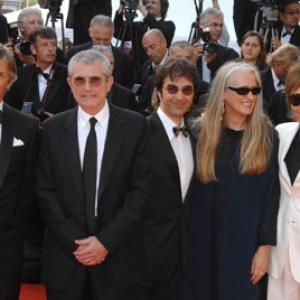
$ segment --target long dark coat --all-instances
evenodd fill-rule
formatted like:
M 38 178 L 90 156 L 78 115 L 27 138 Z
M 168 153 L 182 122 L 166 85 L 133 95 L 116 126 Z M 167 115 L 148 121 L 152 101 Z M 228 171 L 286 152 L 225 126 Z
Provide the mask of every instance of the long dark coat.
M 278 140 L 275 136 L 273 149 L 268 169 L 262 175 L 241 175 L 239 169 L 239 152 L 232 163 L 231 174 L 232 178 L 229 190 L 228 204 L 224 221 L 222 249 L 220 249 L 219 266 L 218 274 L 212 274 L 212 242 L 214 238 L 212 228 L 213 197 L 214 183 L 204 184 L 195 181 L 190 214 L 190 228 L 188 265 L 184 285 L 184 300 L 212 300 L 212 278 L 217 276 L 217 287 L 214 281 L 214 286 L 218 292 L 217 300 L 254 300 L 258 288 L 251 283 L 251 266 L 253 257 L 258 247 L 265 244 L 274 245 L 276 241 L 276 222 L 279 203 L 279 191 L 277 158 Z

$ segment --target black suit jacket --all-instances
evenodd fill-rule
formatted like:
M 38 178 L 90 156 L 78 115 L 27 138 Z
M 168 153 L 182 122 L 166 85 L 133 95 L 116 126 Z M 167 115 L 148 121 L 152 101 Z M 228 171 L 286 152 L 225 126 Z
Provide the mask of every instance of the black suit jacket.
M 296 26 L 295 29 L 291 35 L 291 37 L 289 43 L 298 47 L 300 46 L 300 26 Z M 283 27 L 281 23 L 279 26 L 278 33 L 279 33 L 279 37 L 281 37 L 282 29 Z
M 282 91 L 275 91 L 272 96 L 269 105 L 268 110 L 268 114 L 271 120 L 274 125 L 275 126 L 281 123 L 287 122 L 291 122 L 292 120 L 292 114 L 290 110 L 287 105 L 285 98 L 285 93 Z
M 126 87 L 131 88 L 134 82 L 134 66 L 133 59 L 117 47 L 112 46 L 111 45 L 114 58 L 114 69 L 113 71 L 114 81 Z M 66 57 L 67 62 L 77 53 L 81 51 L 83 51 L 92 48 L 93 44 L 92 42 L 88 42 L 83 44 L 75 46 L 69 49 L 69 50 Z
M 261 76 L 262 83 L 263 101 L 264 109 L 267 113 L 271 100 L 272 96 L 275 91 L 274 83 L 272 75 L 271 67 L 260 72 Z
M 145 235 L 146 267 L 146 279 L 151 280 L 167 278 L 173 274 L 176 268 L 181 268 L 184 264 L 186 248 L 187 218 L 187 208 L 189 200 L 189 192 L 183 203 L 182 198 L 178 165 L 176 157 L 162 123 L 155 111 L 148 119 L 151 133 L 150 154 L 150 165 L 152 176 L 152 188 L 151 196 L 147 204 L 145 218 Z
M 0 234 L 1 238 L 0 247 L 0 275 L 9 274 L 15 274 L 18 279 L 17 273 L 20 273 L 22 264 L 22 218 L 23 208 L 33 201 L 33 196 L 34 162 L 36 159 L 37 133 L 38 129 L 38 120 L 14 109 L 4 103 L 3 106 L 3 112 L 2 131 L 0 147 Z
M 74 28 L 74 44 L 78 45 L 86 42 L 90 40 L 88 32 L 89 25 L 91 20 L 95 15 L 102 14 L 106 15 L 111 17 L 112 11 L 112 7 L 111 0 L 69 0 L 69 6 L 67 19 L 66 26 L 70 28 Z
M 166 21 L 161 18 L 158 22 L 150 13 L 142 20 L 144 21 L 133 22 L 133 31 L 132 29 L 133 37 L 127 25 L 124 35 L 122 30 L 126 24 L 123 20 L 123 13 L 119 14 L 116 12 L 114 19 L 114 28 L 115 26 L 114 37 L 121 40 L 122 36 L 124 41 L 132 41 L 133 52 L 132 53 L 135 60 L 139 65 L 139 68 L 148 58 L 145 52 L 142 45 L 142 39 L 144 34 L 150 29 L 159 29 L 164 35 L 166 39 L 168 48 L 171 44 L 175 31 L 175 24 L 171 21 Z
M 134 284 L 140 281 L 142 269 L 143 238 L 143 230 L 141 224 L 141 219 L 150 189 L 150 174 L 148 170 L 148 143 L 149 131 L 146 120 L 139 114 L 110 105 L 110 116 L 101 169 L 99 193 L 98 217 L 99 221 L 97 228 L 96 236 L 108 250 L 109 254 L 103 264 L 92 268 L 96 272 L 104 267 L 117 286 L 124 286 Z M 77 247 L 74 240 L 87 237 L 88 233 L 85 224 L 85 207 L 82 182 L 82 173 L 80 164 L 77 135 L 77 108 L 71 110 L 55 116 L 45 122 L 43 131 L 40 156 L 37 173 L 37 193 L 41 209 L 46 222 L 47 228 L 44 251 L 44 268 L 45 282 L 48 287 L 57 290 L 63 289 L 71 279 L 73 271 L 79 266 L 72 253 Z
M 239 57 L 238 53 L 233 49 L 219 44 L 216 44 L 217 48 L 216 58 L 211 62 L 207 64 L 208 69 L 211 71 L 211 79 L 213 79 L 218 69 L 225 63 L 231 60 L 233 60 Z M 200 57 L 197 62 L 197 67 L 201 80 L 202 78 L 202 57 Z
M 0 14 L 0 43 L 4 44 L 7 43 L 8 39 L 8 27 L 7 20 L 4 16 Z
M 48 88 L 44 95 L 43 100 L 39 98 L 38 75 L 36 65 L 30 65 L 22 67 L 18 69 L 18 78 L 4 98 L 6 102 L 15 108 L 21 110 L 24 102 L 33 102 L 32 110 L 31 112 L 38 117 L 43 102 L 44 104 L 44 111 L 54 114 L 67 110 L 69 106 L 70 99 L 72 96 L 67 80 L 67 70 L 66 66 L 56 63 L 54 67 L 54 71 L 52 79 L 49 79 Z

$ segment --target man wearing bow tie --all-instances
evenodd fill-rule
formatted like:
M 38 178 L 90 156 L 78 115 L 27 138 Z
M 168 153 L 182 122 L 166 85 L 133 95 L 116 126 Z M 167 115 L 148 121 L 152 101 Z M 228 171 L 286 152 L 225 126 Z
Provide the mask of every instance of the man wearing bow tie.
M 21 220 L 25 213 L 24 207 L 33 206 L 33 194 L 34 162 L 36 158 L 36 153 L 38 120 L 28 116 L 12 108 L 3 102 L 3 96 L 16 77 L 16 68 L 14 60 L 8 49 L 0 44 L 0 300 L 17 300 L 19 292 L 23 259 L 23 241 L 24 225 Z
M 166 61 L 159 69 L 156 79 L 156 85 L 159 107 L 148 119 L 151 131 L 150 164 L 153 178 L 151 197 L 147 205 L 145 220 L 146 279 L 149 283 L 148 298 L 152 300 L 179 299 L 182 275 L 185 257 L 185 248 L 187 225 L 187 210 L 189 194 L 189 188 L 194 169 L 194 163 L 192 145 L 192 137 L 189 133 L 184 117 L 192 105 L 197 79 L 197 69 L 186 60 L 173 58 Z
M 280 25 L 278 29 L 279 37 L 274 37 L 272 40 L 272 45 L 275 50 L 279 48 L 281 45 L 289 43 L 298 47 L 300 46 L 300 28 L 299 24 L 300 18 L 300 5 L 298 0 L 283 0 L 281 5 L 279 7 L 279 13 Z
M 74 55 L 68 65 L 68 81 L 78 107 L 55 116 L 45 122 L 42 134 L 41 150 L 37 174 L 37 193 L 41 209 L 47 227 L 45 238 L 43 270 L 48 300 L 85 300 L 89 299 L 126 300 L 140 299 L 138 286 L 144 269 L 143 262 L 143 234 L 142 217 L 150 189 L 151 177 L 148 168 L 148 143 L 149 131 L 147 122 L 140 114 L 119 108 L 109 104 L 106 98 L 113 82 L 111 66 L 107 58 L 95 50 L 85 50 Z
M 6 96 L 6 102 L 15 108 L 22 110 L 27 113 L 31 113 L 39 117 L 41 121 L 55 114 L 66 110 L 71 102 L 72 98 L 69 87 L 67 83 L 67 67 L 57 62 L 56 61 L 57 40 L 55 31 L 51 28 L 45 27 L 40 27 L 32 32 L 29 37 L 31 51 L 36 60 L 36 64 L 23 66 L 18 69 L 18 78 Z

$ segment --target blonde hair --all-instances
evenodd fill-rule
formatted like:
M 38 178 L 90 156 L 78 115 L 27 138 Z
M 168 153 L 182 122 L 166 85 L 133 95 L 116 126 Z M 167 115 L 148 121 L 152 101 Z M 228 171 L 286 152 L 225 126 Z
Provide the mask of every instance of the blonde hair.
M 200 180 L 205 183 L 212 181 L 217 181 L 215 170 L 215 162 L 217 149 L 219 145 L 224 125 L 223 121 L 224 107 L 224 92 L 227 87 L 228 79 L 235 73 L 241 70 L 245 70 L 251 72 L 255 77 L 257 84 L 261 86 L 261 82 L 257 68 L 253 65 L 243 62 L 229 62 L 220 68 L 211 86 L 204 113 L 196 120 L 195 124 L 200 130 L 198 135 L 197 150 L 197 174 Z M 240 149 L 240 170 L 242 174 L 260 174 L 266 170 L 269 160 L 270 152 L 272 144 L 272 127 L 271 123 L 263 112 L 262 97 L 261 93 L 257 95 L 253 113 L 247 119 L 247 125 L 242 138 Z

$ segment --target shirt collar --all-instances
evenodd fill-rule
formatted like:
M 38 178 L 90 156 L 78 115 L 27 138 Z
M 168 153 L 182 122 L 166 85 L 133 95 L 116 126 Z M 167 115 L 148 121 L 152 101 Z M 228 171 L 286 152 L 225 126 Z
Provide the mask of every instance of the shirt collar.
M 87 126 L 91 117 L 93 117 L 97 119 L 97 123 L 99 123 L 102 127 L 106 127 L 108 125 L 109 115 L 109 107 L 106 99 L 105 102 L 105 103 L 102 109 L 95 115 L 91 115 L 87 113 L 82 109 L 80 105 L 78 107 L 78 119 L 80 123 L 82 126 L 83 127 Z
M 167 48 L 165 56 L 163 58 L 159 64 L 158 65 L 153 62 L 152 61 L 152 66 L 155 71 L 157 67 L 163 65 L 163 63 L 167 60 L 169 53 Z
M 281 34 L 282 37 L 284 34 L 284 33 L 289 32 L 292 34 L 294 32 L 295 28 L 290 29 L 292 30 L 287 30 L 285 26 L 283 26 Z
M 168 117 L 160 107 L 159 107 L 157 111 L 157 113 L 164 127 L 170 141 L 174 136 L 175 138 L 175 135 L 173 131 L 173 127 L 177 127 L 177 124 Z M 184 124 L 184 120 L 182 120 L 182 122 L 180 126 L 183 126 Z
M 43 70 L 43 73 L 48 74 L 50 74 L 53 64 L 51 64 L 47 69 Z M 39 67 L 38 64 L 37 67 Z
M 0 101 L 0 111 L 3 111 L 3 101 L 4 100 Z
M 281 80 L 277 77 L 273 69 L 271 67 L 272 76 L 274 84 L 275 89 L 277 89 L 278 85 L 278 84 Z

